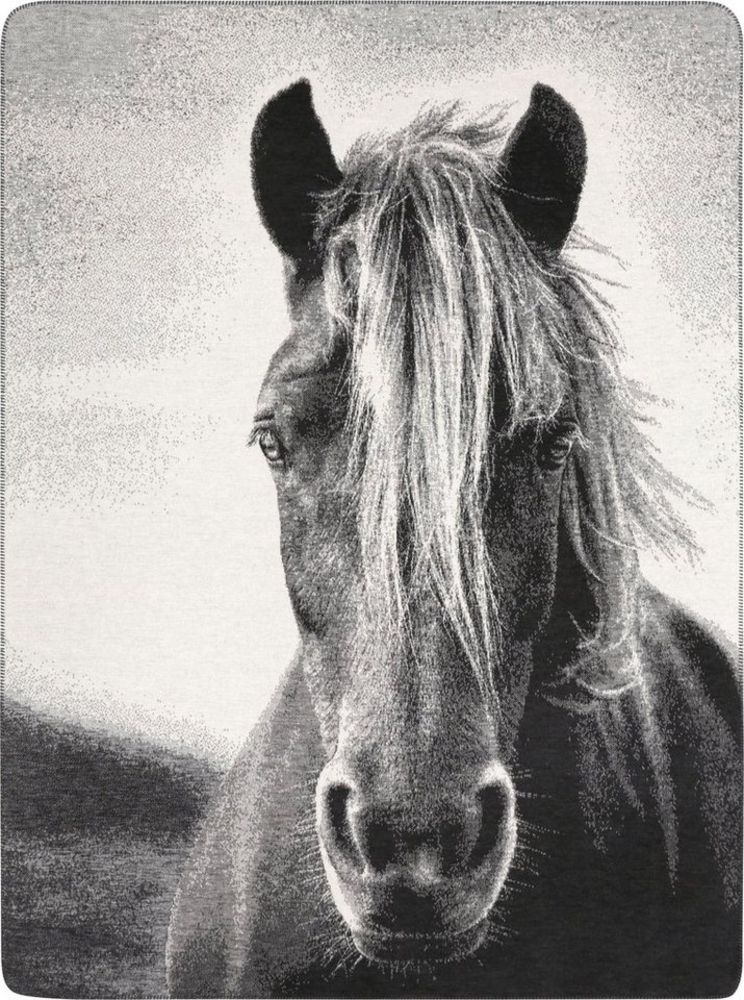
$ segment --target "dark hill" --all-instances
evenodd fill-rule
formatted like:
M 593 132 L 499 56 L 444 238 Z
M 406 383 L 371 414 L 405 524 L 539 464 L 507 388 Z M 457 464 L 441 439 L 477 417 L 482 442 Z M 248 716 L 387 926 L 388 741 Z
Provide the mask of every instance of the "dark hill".
M 201 760 L 41 718 L 29 710 L 6 700 L 2 715 L 2 961 L 5 984 L 19 994 L 48 997 L 153 997 L 165 995 L 164 947 L 170 909 L 178 881 L 204 811 L 219 782 L 219 773 Z

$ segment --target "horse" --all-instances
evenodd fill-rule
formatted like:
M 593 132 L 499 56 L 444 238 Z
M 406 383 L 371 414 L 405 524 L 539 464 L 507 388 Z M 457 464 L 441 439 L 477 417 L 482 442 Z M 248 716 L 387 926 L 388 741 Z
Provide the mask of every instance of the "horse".
M 684 485 L 664 470 L 643 428 L 642 390 L 623 374 L 616 322 L 593 277 L 574 262 L 583 240 L 574 226 L 588 162 L 585 130 L 576 109 L 550 87 L 536 83 L 522 119 L 509 131 L 503 111 L 467 117 L 459 105 L 428 106 L 402 131 L 358 140 L 339 167 L 305 79 L 274 95 L 257 118 L 252 138 L 252 184 L 263 224 L 282 255 L 290 333 L 268 365 L 252 432 L 276 483 L 286 583 L 300 634 L 297 655 L 228 775 L 199 837 L 174 903 L 166 953 L 172 997 L 325 997 L 724 996 L 734 991 L 741 970 L 741 719 L 739 682 L 732 654 L 708 626 L 643 580 L 638 551 L 651 545 L 672 556 L 691 551 L 695 541 L 679 512 Z

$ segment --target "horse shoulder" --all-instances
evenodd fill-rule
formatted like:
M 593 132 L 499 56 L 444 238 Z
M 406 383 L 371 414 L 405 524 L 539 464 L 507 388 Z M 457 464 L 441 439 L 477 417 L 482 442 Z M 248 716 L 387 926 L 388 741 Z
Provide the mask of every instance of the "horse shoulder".
M 699 897 L 704 886 L 712 905 L 728 912 L 738 911 L 741 897 L 742 809 L 742 719 L 741 680 L 734 657 L 725 640 L 676 603 L 655 591 L 649 593 L 645 642 L 654 713 L 667 757 L 679 842 L 679 892 Z
M 583 819 L 592 849 L 577 869 L 589 873 L 591 891 L 598 894 L 600 887 L 607 905 L 591 908 L 591 924 L 615 950 L 612 962 L 632 953 L 625 996 L 644 990 L 660 995 L 725 996 L 732 994 L 741 974 L 742 740 L 741 695 L 734 659 L 722 639 L 674 602 L 651 589 L 644 595 L 642 643 L 643 683 L 615 697 L 577 700 L 570 711 L 560 713 L 574 749 Z M 587 915 L 582 896 L 574 932 L 584 935 Z M 561 727 L 541 726 L 541 734 Z
M 707 723 L 712 716 L 732 734 L 740 740 L 742 724 L 741 708 L 742 680 L 735 649 L 713 624 L 704 622 L 676 602 L 650 587 L 647 592 L 647 606 L 652 628 L 645 630 L 656 649 L 662 668 L 662 683 L 676 688 L 694 708 L 695 717 L 702 723 Z M 660 643 L 666 646 L 666 652 L 659 648 Z
M 312 776 L 319 772 L 320 739 L 298 656 L 287 672 L 273 698 L 226 777 L 216 801 L 196 843 L 175 899 L 168 938 L 167 961 L 170 996 L 271 996 L 274 981 L 291 966 L 291 954 L 276 955 L 277 942 L 287 942 L 304 916 L 302 900 L 297 891 L 298 863 L 306 830 L 312 833 L 314 813 Z

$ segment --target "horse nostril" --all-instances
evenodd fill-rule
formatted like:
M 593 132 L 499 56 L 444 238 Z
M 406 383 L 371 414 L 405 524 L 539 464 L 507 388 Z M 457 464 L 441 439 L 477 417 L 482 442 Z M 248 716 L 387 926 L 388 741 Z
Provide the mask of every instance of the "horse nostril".
M 471 871 L 477 868 L 491 855 L 501 843 L 506 831 L 506 827 L 510 820 L 510 800 L 503 784 L 487 784 L 476 793 L 476 799 L 480 807 L 480 830 L 475 844 L 466 864 Z
M 323 807 L 321 815 L 321 832 L 327 851 L 337 860 L 342 859 L 352 863 L 358 863 L 357 854 L 354 844 L 349 817 L 349 801 L 351 794 L 351 789 L 348 785 L 341 783 L 333 783 L 326 788 L 323 795 Z

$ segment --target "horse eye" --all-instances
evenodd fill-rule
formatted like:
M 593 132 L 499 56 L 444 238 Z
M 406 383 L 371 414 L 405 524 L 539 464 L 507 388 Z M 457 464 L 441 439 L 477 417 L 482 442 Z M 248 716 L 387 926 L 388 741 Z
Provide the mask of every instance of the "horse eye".
M 554 424 L 545 435 L 540 447 L 540 463 L 543 468 L 555 470 L 560 469 L 565 462 L 573 446 L 577 430 L 576 423 L 566 421 Z
M 257 436 L 259 446 L 268 463 L 273 466 L 283 466 L 285 461 L 285 450 L 275 432 L 269 429 L 261 429 Z

